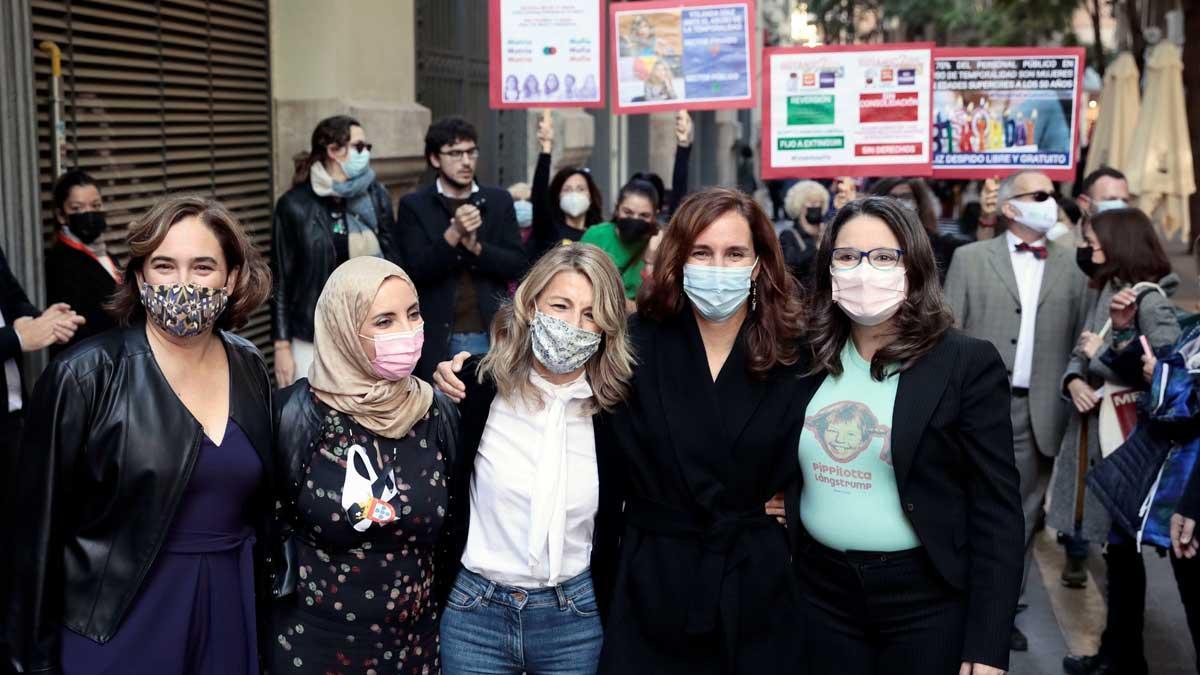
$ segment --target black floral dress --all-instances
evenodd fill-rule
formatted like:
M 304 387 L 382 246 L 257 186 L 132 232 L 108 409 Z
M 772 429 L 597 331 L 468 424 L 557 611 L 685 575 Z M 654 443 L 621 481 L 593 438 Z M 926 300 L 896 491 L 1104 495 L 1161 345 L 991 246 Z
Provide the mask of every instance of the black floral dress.
M 271 664 L 273 674 L 439 674 L 438 613 L 434 597 L 434 547 L 445 518 L 447 495 L 445 460 L 437 442 L 436 406 L 401 440 L 386 439 L 369 432 L 348 416 L 320 405 L 326 412 L 320 441 L 308 467 L 291 522 L 298 561 L 299 577 L 296 592 L 276 605 Z

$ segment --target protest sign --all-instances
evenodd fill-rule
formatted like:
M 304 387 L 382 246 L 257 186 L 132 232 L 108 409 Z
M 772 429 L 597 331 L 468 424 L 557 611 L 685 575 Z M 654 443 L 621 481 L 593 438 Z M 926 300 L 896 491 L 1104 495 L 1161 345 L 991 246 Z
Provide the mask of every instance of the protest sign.
M 1085 59 L 1083 47 L 1075 48 L 951 48 L 934 50 L 933 169 L 936 178 L 986 178 L 1029 168 L 1042 171 L 1055 180 L 1072 180 L 1077 159 L 1080 92 Z
M 603 66 L 604 25 L 603 0 L 490 0 L 489 12 L 490 82 L 490 107 L 495 108 L 604 107 Z
M 755 0 L 663 0 L 632 3 L 612 3 L 609 8 L 612 31 L 612 86 L 615 112 L 624 114 L 683 109 L 698 110 L 753 107 L 755 98 L 754 47 Z
M 836 46 L 813 48 L 775 48 L 764 50 L 764 84 L 762 150 L 762 174 L 763 178 L 858 176 L 928 176 L 931 168 L 929 113 L 931 91 L 932 43 Z

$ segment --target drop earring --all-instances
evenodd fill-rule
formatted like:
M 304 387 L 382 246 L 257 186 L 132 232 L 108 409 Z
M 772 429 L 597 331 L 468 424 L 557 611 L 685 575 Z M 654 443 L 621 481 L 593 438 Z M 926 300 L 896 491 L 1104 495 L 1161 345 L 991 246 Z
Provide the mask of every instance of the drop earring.
M 755 312 L 757 305 L 757 282 L 752 280 L 751 287 L 751 312 Z

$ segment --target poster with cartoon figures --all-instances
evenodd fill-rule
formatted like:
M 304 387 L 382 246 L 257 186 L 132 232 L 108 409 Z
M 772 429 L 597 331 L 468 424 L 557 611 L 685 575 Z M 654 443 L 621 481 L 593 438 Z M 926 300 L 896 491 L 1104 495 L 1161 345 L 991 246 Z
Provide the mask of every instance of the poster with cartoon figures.
M 603 0 L 490 0 L 489 29 L 490 57 L 490 104 L 491 108 L 604 107 L 603 66 L 604 25 Z
M 755 7 L 753 0 L 670 0 L 632 3 L 612 3 L 609 8 L 612 33 L 612 83 L 615 113 L 623 114 L 683 109 L 698 110 L 753 107 L 755 99 L 755 86 L 753 48 Z
M 859 176 L 927 176 L 932 171 L 929 124 L 933 43 L 909 43 L 884 46 L 859 45 L 812 48 L 775 48 L 764 50 L 764 80 L 762 154 L 763 178 Z
M 1024 169 L 1039 169 L 1055 180 L 1072 180 L 1077 156 L 1080 90 L 1084 65 L 1084 48 L 1073 48 L 987 48 L 937 49 L 934 57 L 933 132 L 933 174 L 940 178 L 986 178 Z

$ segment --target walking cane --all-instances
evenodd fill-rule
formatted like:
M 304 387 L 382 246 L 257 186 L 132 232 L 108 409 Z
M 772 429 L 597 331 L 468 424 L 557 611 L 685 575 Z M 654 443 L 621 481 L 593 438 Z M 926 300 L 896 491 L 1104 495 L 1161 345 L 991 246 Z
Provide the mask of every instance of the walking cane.
M 1088 414 L 1081 414 L 1079 454 L 1077 464 L 1077 479 L 1074 520 L 1076 533 L 1081 530 L 1083 521 L 1085 496 L 1088 452 Z
M 65 122 L 63 118 L 61 84 L 61 50 L 53 41 L 44 41 L 39 44 L 39 48 L 50 55 L 51 63 L 50 96 L 49 106 L 51 129 L 50 137 L 51 153 L 51 167 L 54 180 L 62 175 L 63 161 L 63 156 L 65 148 Z

